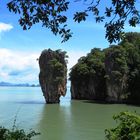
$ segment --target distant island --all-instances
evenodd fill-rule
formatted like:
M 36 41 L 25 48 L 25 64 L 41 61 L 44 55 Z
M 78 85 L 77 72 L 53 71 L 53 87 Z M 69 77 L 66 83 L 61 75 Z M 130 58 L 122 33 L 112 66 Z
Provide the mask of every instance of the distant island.
M 0 86 L 4 86 L 13 87 L 39 87 L 41 85 L 37 84 L 33 84 L 23 83 L 19 84 L 21 83 L 15 83 L 3 82 L 4 81 L 0 82 Z

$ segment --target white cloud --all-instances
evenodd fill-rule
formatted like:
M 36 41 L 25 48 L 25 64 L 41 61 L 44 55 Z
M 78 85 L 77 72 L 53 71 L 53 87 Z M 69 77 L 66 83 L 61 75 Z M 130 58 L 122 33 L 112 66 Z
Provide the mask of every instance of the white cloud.
M 3 32 L 8 31 L 14 28 L 13 27 L 11 24 L 8 24 L 0 22 L 0 33 Z
M 39 66 L 38 63 L 37 58 L 39 58 L 40 54 L 40 52 L 37 53 L 33 52 L 28 52 L 14 51 L 9 49 L 1 48 L 0 49 L 0 81 L 10 82 L 15 83 L 38 83 Z M 82 56 L 84 56 L 88 53 L 84 51 L 69 51 L 68 54 L 69 58 L 68 59 L 68 72 L 69 74 L 70 68 L 76 64 L 78 59 Z
M 80 57 L 85 56 L 86 56 L 87 52 L 85 51 L 69 51 L 68 54 L 69 58 L 68 59 L 68 69 L 69 71 L 71 67 L 72 68 L 77 62 Z
M 36 60 L 39 56 L 39 54 L 38 53 L 24 52 L 14 51 L 7 49 L 1 48 L 0 51 L 0 81 L 17 82 L 21 83 L 30 82 L 34 82 L 34 81 L 38 82 L 38 78 L 39 68 L 37 60 Z

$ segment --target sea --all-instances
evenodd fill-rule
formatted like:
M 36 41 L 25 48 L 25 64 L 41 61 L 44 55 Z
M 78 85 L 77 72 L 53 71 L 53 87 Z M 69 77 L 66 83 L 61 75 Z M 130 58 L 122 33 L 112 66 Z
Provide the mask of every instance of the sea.
M 68 87 L 67 93 L 65 97 L 61 97 L 60 104 L 46 104 L 40 87 L 0 87 L 0 126 L 3 126 L 7 128 L 12 129 L 15 120 L 16 127 L 19 129 L 24 129 L 28 132 L 31 129 L 41 133 L 40 135 L 33 138 L 33 140 L 105 140 L 105 129 L 116 127 L 117 123 L 112 119 L 113 115 L 117 114 L 122 111 L 127 111 L 136 112 L 140 114 L 140 106 L 135 106 L 123 104 L 113 104 L 95 103 L 87 101 L 82 100 L 78 101 L 74 100 L 71 100 L 70 91 Z

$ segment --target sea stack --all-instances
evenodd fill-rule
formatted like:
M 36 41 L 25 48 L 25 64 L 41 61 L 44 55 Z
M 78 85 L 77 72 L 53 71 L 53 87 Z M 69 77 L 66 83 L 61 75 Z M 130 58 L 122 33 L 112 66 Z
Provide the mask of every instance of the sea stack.
M 46 103 L 59 103 L 60 101 L 60 95 L 65 96 L 66 92 L 67 74 L 67 59 L 66 61 L 67 56 L 65 51 L 57 50 L 54 51 L 50 49 L 43 50 L 39 58 L 39 68 L 40 66 L 39 80 L 42 91 L 46 101 Z

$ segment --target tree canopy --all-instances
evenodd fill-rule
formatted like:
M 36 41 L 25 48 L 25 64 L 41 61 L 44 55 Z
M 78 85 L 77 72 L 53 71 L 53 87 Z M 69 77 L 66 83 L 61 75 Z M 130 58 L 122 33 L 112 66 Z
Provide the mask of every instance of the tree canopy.
M 126 22 L 128 22 L 130 26 L 134 27 L 140 23 L 140 16 L 138 7 L 136 6 L 137 0 L 111 0 L 107 2 L 111 3 L 106 6 L 104 5 L 105 1 L 101 0 L 75 0 L 75 6 L 82 2 L 84 5 L 85 9 L 81 11 L 77 11 L 73 16 L 74 21 L 79 23 L 86 20 L 89 16 L 93 16 L 93 17 L 97 23 L 104 22 L 104 26 L 106 29 L 106 34 L 105 36 L 110 43 L 118 41 L 120 41 L 124 35 L 124 34 L 123 30 Z M 68 28 L 67 21 L 69 17 L 67 16 L 67 12 L 70 7 L 69 5 L 73 1 L 65 0 L 27 0 L 23 1 L 19 0 L 11 0 L 7 5 L 8 8 L 10 12 L 13 12 L 20 15 L 19 22 L 20 25 L 22 26 L 24 30 L 30 29 L 34 24 L 41 22 L 43 27 L 44 26 L 49 29 L 53 32 L 53 34 L 57 35 L 59 34 L 62 38 L 62 42 L 63 42 L 67 41 L 71 36 L 72 38 L 72 33 L 70 29 Z M 102 10 L 98 7 L 102 4 Z

